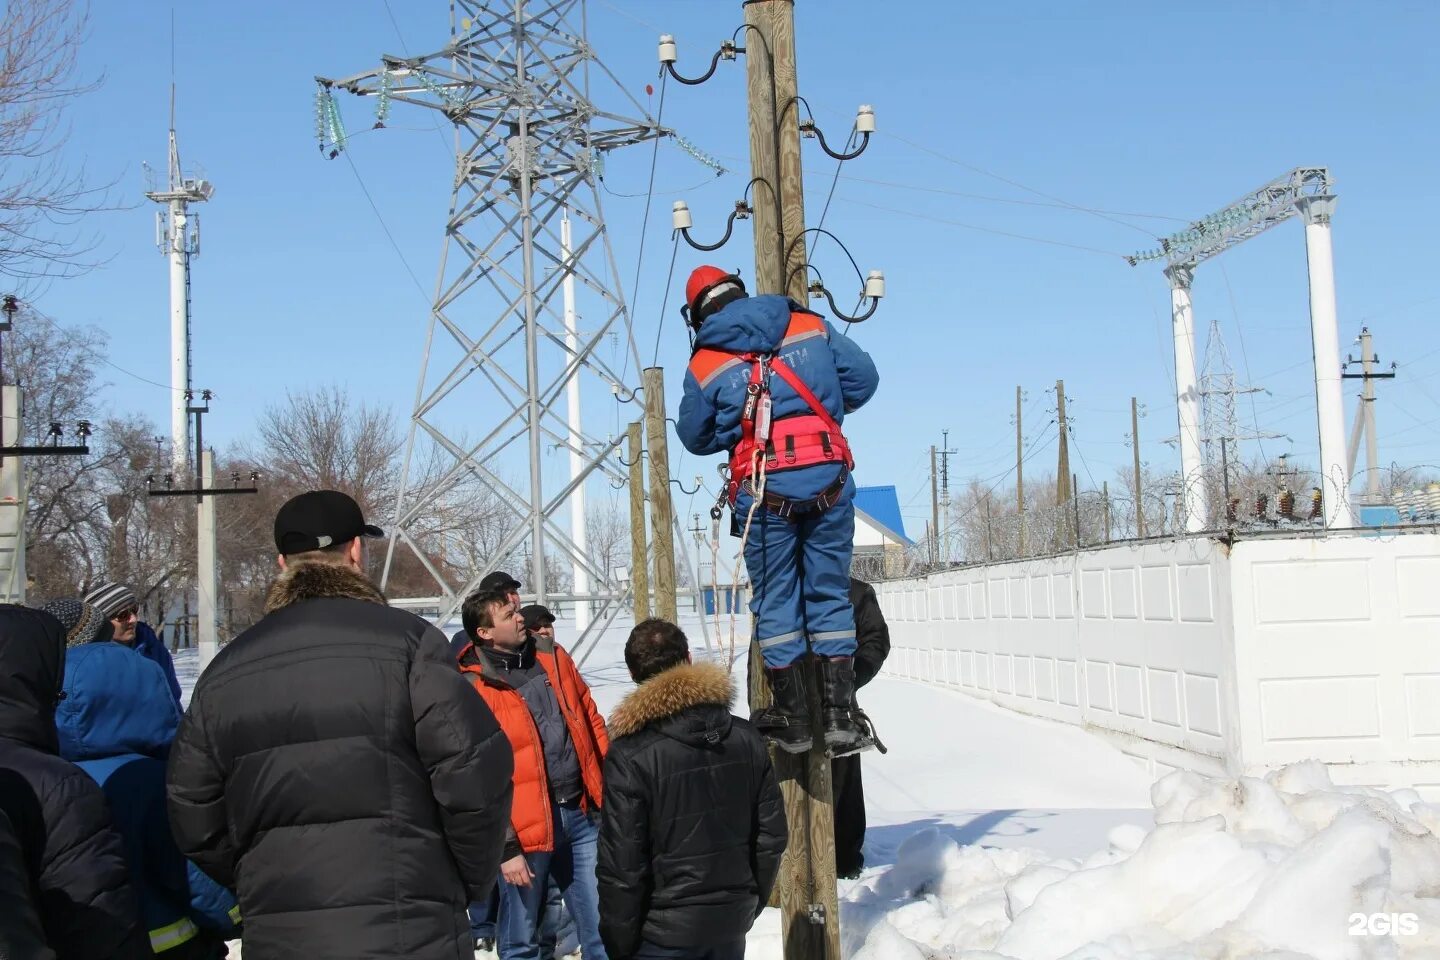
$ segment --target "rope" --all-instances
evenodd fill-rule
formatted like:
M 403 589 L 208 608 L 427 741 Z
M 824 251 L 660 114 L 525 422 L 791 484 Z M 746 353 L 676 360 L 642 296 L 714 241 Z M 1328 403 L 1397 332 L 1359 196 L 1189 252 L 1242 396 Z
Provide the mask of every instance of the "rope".
M 766 465 L 762 447 L 758 445 L 752 454 L 751 477 L 758 477 L 758 484 L 753 484 L 753 493 L 752 502 L 747 512 L 732 578 L 732 583 L 738 585 L 740 567 L 743 561 L 751 525 L 757 508 L 763 502 L 767 477 Z M 732 670 L 736 661 L 735 644 L 736 605 L 732 602 L 730 612 L 730 636 L 729 665 Z M 751 583 L 752 591 L 756 585 Z

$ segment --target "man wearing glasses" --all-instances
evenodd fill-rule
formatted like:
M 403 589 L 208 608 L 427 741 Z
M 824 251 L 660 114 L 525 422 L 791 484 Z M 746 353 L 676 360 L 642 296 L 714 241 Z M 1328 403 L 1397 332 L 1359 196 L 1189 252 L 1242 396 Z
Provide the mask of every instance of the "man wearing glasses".
M 115 582 L 107 582 L 99 585 L 85 595 L 84 602 L 97 608 L 112 624 L 114 641 L 133 648 L 136 652 L 157 663 L 165 674 L 172 697 L 179 704 L 181 692 L 171 656 L 167 648 L 149 625 L 139 619 L 139 603 L 131 587 Z

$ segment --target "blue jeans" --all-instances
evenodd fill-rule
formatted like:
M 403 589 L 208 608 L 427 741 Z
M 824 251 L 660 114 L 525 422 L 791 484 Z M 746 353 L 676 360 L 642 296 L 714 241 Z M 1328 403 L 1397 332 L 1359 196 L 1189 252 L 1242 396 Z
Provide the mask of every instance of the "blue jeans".
M 804 657 L 807 639 L 814 654 L 824 657 L 853 656 L 856 645 L 854 618 L 848 591 L 854 532 L 854 478 L 849 478 L 839 501 L 826 510 L 796 514 L 788 520 L 767 511 L 763 505 L 756 509 L 745 545 L 745 561 L 751 584 L 756 636 L 767 668 L 786 667 Z M 743 490 L 734 505 L 741 528 L 753 498 Z
M 560 890 L 552 878 L 548 884 L 544 913 L 538 940 L 541 960 L 549 960 L 557 951 L 557 946 L 570 948 L 559 952 L 566 954 L 573 952 L 575 939 L 574 924 L 564 906 Z M 482 903 L 474 903 L 469 906 L 469 916 L 472 936 L 475 940 L 486 939 L 496 940 L 502 881 L 498 881 L 488 900 Z
M 630 960 L 743 960 L 745 951 L 745 939 L 738 940 L 703 948 L 679 948 L 662 946 L 643 940 L 638 950 Z
M 563 807 L 552 803 L 551 812 L 554 824 L 555 848 L 552 852 L 526 853 L 525 858 L 534 878 L 528 886 L 520 887 L 501 880 L 501 904 L 498 941 L 500 960 L 551 960 L 540 951 L 542 918 L 557 912 L 543 909 L 546 890 L 552 879 L 561 892 L 575 927 L 585 960 L 608 960 L 599 932 L 599 909 L 596 870 L 598 829 L 596 817 L 576 807 Z
M 472 936 L 475 940 L 486 938 L 494 939 L 496 934 L 496 923 L 499 906 L 499 892 L 500 882 L 496 886 L 487 900 L 470 904 L 468 910 Z

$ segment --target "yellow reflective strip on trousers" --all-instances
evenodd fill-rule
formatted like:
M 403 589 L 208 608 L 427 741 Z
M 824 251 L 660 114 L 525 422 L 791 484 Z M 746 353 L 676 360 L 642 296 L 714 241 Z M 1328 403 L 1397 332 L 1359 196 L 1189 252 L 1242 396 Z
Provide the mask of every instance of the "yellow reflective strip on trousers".
M 198 929 L 192 921 L 186 917 L 174 923 L 150 931 L 149 935 L 152 951 L 157 954 L 178 946 L 194 938 L 199 933 Z

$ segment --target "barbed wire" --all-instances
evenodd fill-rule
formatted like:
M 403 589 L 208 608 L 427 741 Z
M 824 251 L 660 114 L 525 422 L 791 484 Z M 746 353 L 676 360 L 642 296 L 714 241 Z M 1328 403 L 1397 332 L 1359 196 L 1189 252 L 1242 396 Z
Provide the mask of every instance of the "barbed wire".
M 1175 475 L 1153 479 L 1140 491 L 1142 510 L 1137 513 L 1133 487 L 1079 490 L 1062 502 L 1029 502 L 1022 517 L 1012 499 L 995 500 L 995 487 L 976 493 L 942 534 L 942 542 L 957 549 L 932 562 L 932 544 L 926 537 L 867 573 L 880 578 L 915 575 L 969 564 L 1038 558 L 1117 543 L 1185 538 L 1199 534 L 1234 539 L 1270 533 L 1326 532 L 1325 504 L 1338 488 L 1338 479 L 1327 480 L 1316 470 L 1290 466 L 1282 457 L 1268 469 L 1221 477 L 1219 469 L 1208 470 L 1187 483 Z M 1355 525 L 1392 533 L 1440 524 L 1440 464 L 1392 465 L 1375 469 L 1377 494 L 1350 493 Z M 1367 489 L 1371 471 L 1361 470 L 1352 479 L 1352 490 Z M 1362 524 L 1360 514 L 1363 507 L 1389 508 L 1394 513 L 1374 515 Z M 1199 511 L 1198 530 L 1189 530 L 1190 511 Z M 1038 488 L 1031 496 L 1045 497 Z

